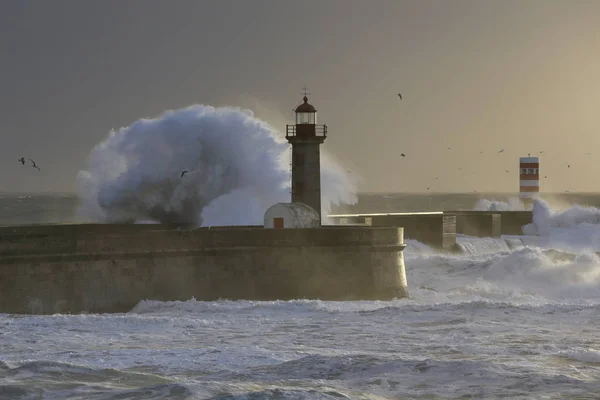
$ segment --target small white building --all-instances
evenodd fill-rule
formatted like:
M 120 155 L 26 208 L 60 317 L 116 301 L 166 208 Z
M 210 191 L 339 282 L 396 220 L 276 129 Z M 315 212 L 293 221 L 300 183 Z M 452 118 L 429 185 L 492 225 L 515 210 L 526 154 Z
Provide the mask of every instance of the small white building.
M 310 228 L 319 227 L 321 224 L 320 217 L 317 211 L 305 204 L 301 203 L 277 203 L 267 209 L 264 215 L 264 228 Z

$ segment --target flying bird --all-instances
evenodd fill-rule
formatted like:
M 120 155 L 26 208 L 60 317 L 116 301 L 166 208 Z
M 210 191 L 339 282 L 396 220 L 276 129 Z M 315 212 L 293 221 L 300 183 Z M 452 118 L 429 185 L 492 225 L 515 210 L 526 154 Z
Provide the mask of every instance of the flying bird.
M 500 153 L 504 152 L 504 149 L 501 149 L 501 151 L 500 149 L 498 153 Z
M 402 95 L 403 94 L 399 93 L 397 94 L 401 101 L 403 99 L 402 96 Z
M 407 156 L 403 153 L 402 152 L 400 156 L 402 157 L 406 157 Z
M 17 160 L 23 165 L 25 165 L 25 158 L 23 157 Z
M 508 170 L 504 171 L 507 173 L 510 171 Z
M 30 160 L 32 164 L 32 168 L 33 167 L 39 170 L 40 171 L 42 170 L 36 165 L 35 161 L 30 158 L 28 159 Z
M 181 172 L 180 178 L 182 178 L 185 174 L 189 172 L 188 170 L 185 170 Z

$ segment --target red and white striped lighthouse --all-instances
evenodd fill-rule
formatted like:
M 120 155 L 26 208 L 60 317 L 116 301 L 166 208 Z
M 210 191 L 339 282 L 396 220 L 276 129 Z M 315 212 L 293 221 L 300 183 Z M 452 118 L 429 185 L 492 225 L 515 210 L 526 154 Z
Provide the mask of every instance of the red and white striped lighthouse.
M 539 157 L 521 157 L 519 164 L 519 171 L 520 193 L 519 197 L 526 202 L 529 202 L 533 199 L 539 197 L 540 188 L 539 181 Z

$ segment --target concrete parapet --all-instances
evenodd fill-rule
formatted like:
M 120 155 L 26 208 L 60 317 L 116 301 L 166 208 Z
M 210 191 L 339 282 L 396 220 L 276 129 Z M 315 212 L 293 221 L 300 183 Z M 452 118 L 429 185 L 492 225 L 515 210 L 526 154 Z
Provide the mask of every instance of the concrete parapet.
M 433 212 L 429 213 L 405 213 L 383 214 L 364 214 L 372 227 L 389 226 L 404 227 L 405 237 L 413 239 L 437 249 L 446 250 L 454 250 L 456 245 L 456 216 L 452 215 L 445 215 L 441 212 Z
M 186 231 L 168 230 L 147 230 L 124 232 L 90 233 L 89 229 L 78 227 L 70 229 L 62 227 L 54 232 L 48 230 L 20 234 L 6 231 L 0 233 L 0 313 L 110 312 L 127 311 L 144 299 L 167 300 L 186 300 L 194 297 L 199 300 L 213 300 L 221 298 L 265 300 L 307 298 L 330 300 L 355 299 L 390 299 L 408 296 L 402 250 L 404 246 L 402 229 L 387 227 L 334 227 L 295 229 L 265 229 L 257 227 L 228 228 L 222 227 Z
M 331 223 L 337 225 L 364 225 L 368 224 L 366 217 L 358 215 L 347 215 L 349 216 L 341 215 L 329 215 L 328 218 Z
M 476 237 L 500 237 L 502 233 L 502 223 L 501 214 L 494 212 L 466 211 L 444 211 L 444 215 L 452 215 L 456 216 L 456 233 Z
M 495 211 L 493 212 L 501 215 L 502 235 L 523 235 L 522 227 L 533 222 L 533 215 L 532 211 Z
M 27 235 L 37 235 L 41 234 L 46 235 L 79 235 L 83 233 L 92 233 L 96 234 L 134 232 L 158 230 L 177 230 L 181 225 L 149 224 L 113 224 L 91 223 L 89 224 L 48 224 L 28 225 L 6 226 L 0 226 L 0 237 L 8 234 Z

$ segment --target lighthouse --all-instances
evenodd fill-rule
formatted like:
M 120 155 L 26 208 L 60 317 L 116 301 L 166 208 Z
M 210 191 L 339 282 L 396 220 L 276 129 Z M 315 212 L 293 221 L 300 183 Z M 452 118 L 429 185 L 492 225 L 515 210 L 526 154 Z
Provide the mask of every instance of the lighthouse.
M 529 207 L 534 199 L 539 197 L 540 187 L 539 181 L 540 171 L 540 162 L 539 157 L 529 157 L 521 157 L 519 161 L 519 176 L 520 188 L 519 192 L 521 201 L 525 206 Z
M 307 94 L 305 90 L 302 104 L 295 108 L 295 125 L 286 125 L 286 138 L 292 147 L 292 180 L 291 187 L 292 203 L 302 203 L 311 207 L 321 216 L 321 182 L 320 159 L 320 146 L 325 140 L 327 136 L 327 125 L 317 125 L 317 109 L 308 102 Z

